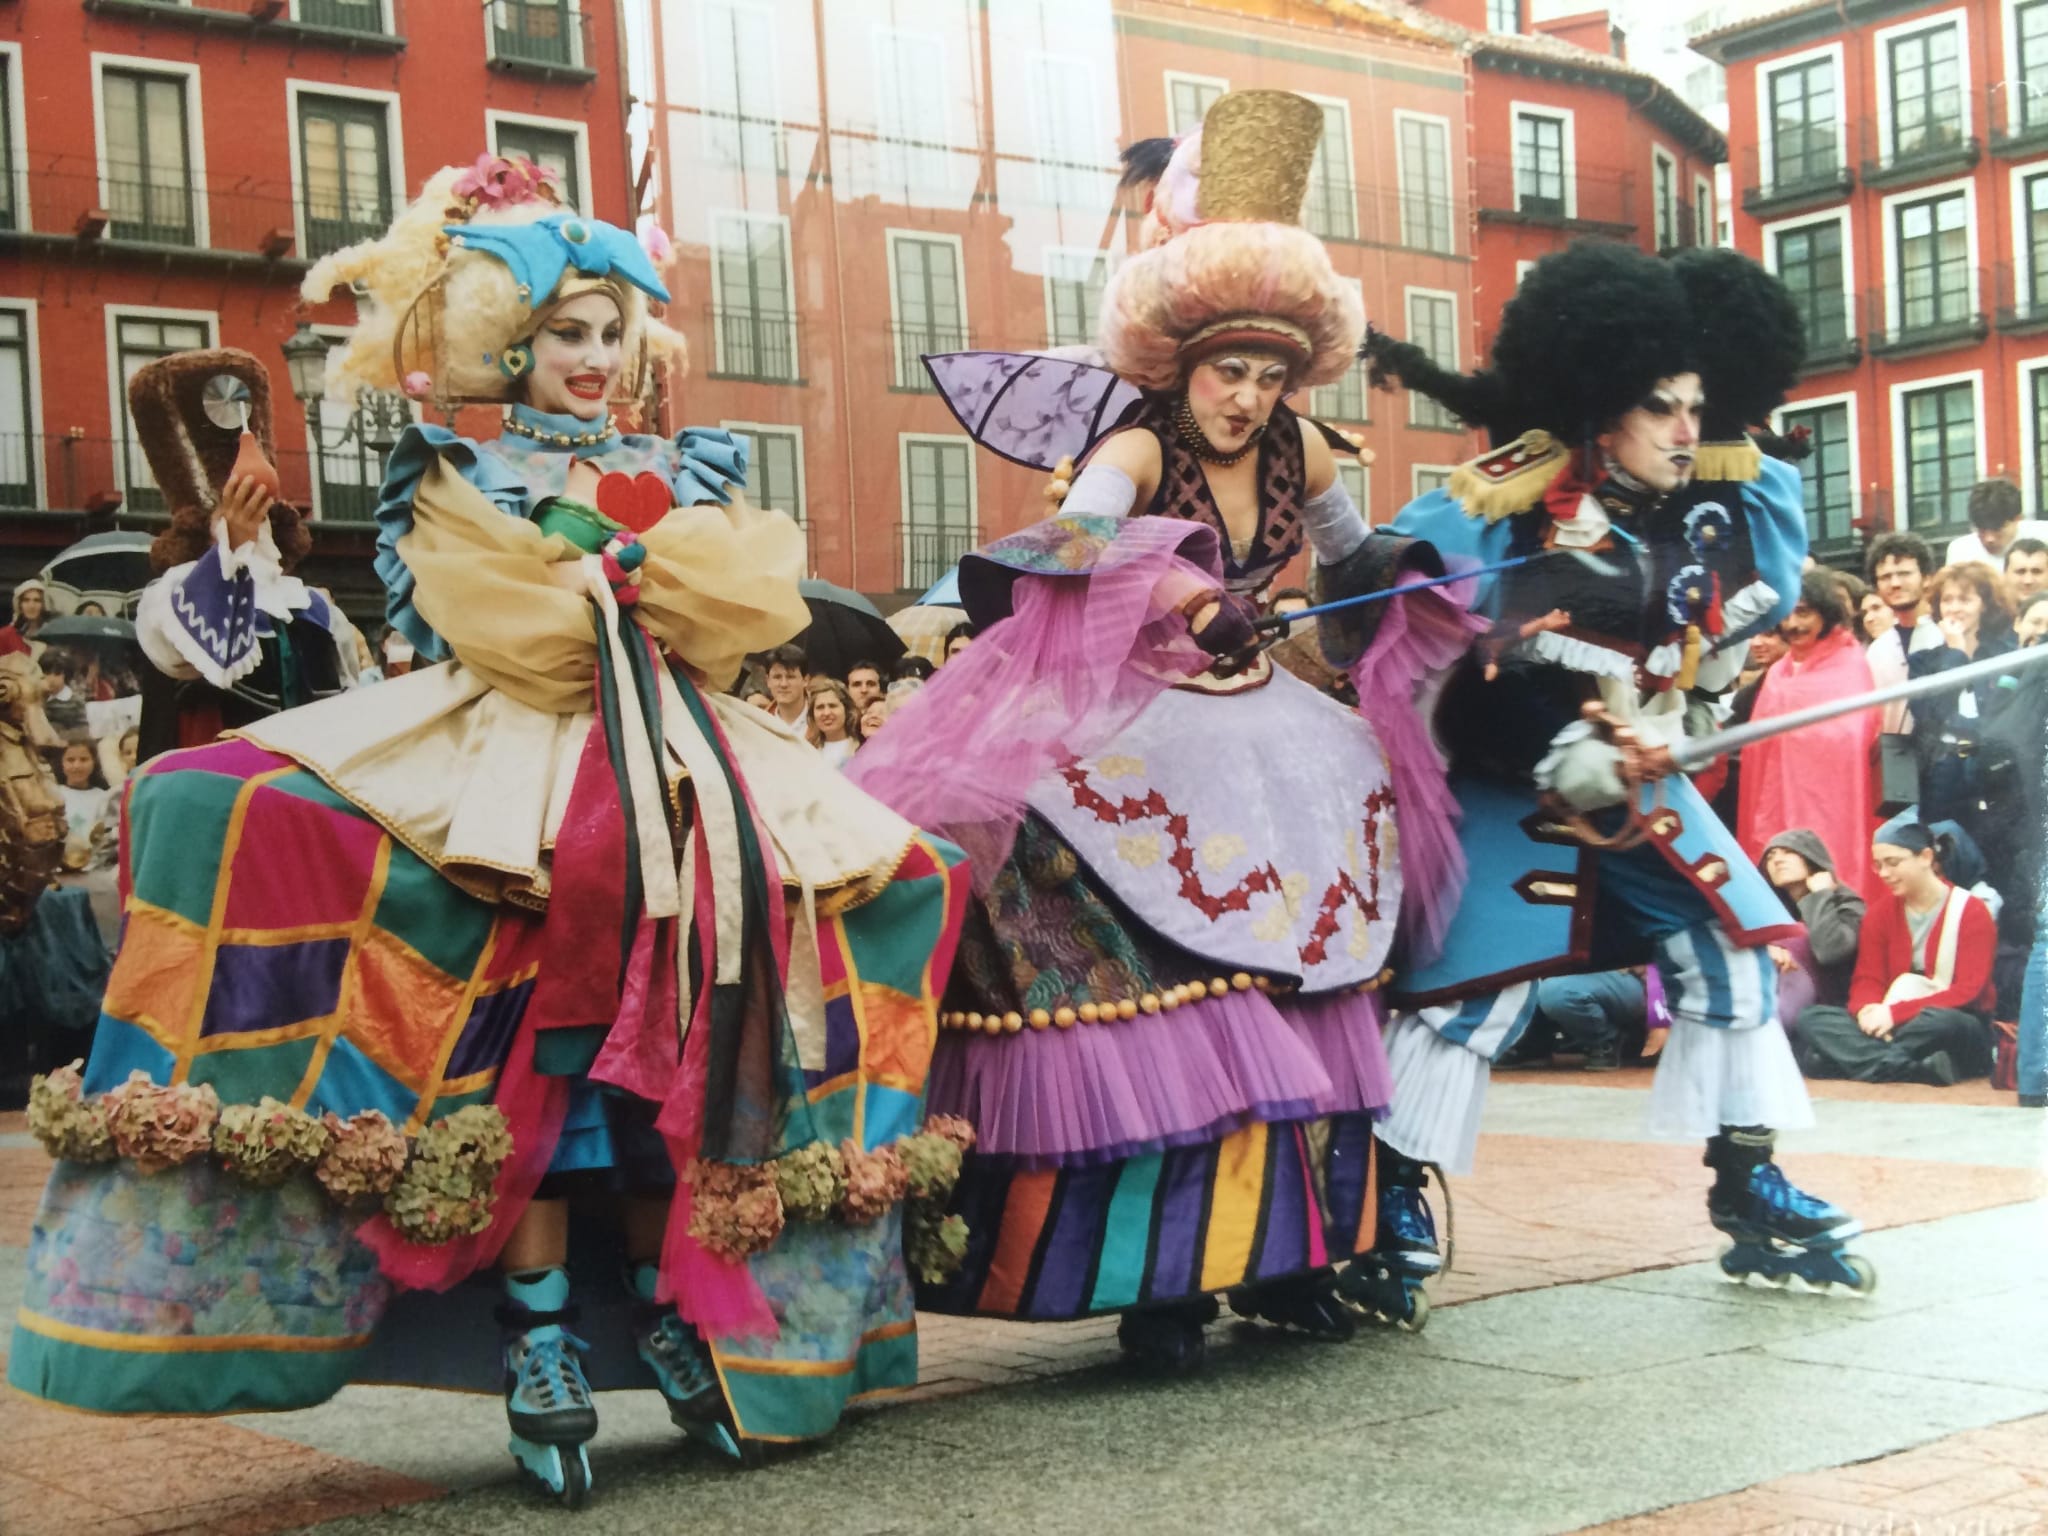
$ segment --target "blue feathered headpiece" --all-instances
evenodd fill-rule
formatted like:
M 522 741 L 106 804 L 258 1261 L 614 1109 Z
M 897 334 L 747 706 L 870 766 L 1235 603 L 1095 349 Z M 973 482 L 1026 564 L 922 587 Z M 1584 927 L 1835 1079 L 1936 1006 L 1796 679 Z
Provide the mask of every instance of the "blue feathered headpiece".
M 591 278 L 614 277 L 637 288 L 656 300 L 667 302 L 669 295 L 647 254 L 634 235 L 611 224 L 572 213 L 559 213 L 526 223 L 502 225 L 459 224 L 444 227 L 454 246 L 486 253 L 501 261 L 513 275 L 523 302 L 543 303 L 555 290 L 569 266 Z

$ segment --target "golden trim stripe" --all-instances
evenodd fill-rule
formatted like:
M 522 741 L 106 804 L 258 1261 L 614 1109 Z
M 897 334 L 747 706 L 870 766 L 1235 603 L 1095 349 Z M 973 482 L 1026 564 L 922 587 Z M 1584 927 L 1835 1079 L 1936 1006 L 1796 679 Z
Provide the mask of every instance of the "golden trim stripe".
M 51 1319 L 24 1306 L 16 1314 L 21 1327 L 52 1340 L 118 1352 L 146 1354 L 192 1353 L 227 1353 L 245 1351 L 288 1353 L 325 1353 L 351 1350 L 367 1346 L 372 1335 L 365 1333 L 326 1340 L 273 1335 L 195 1336 L 127 1335 L 88 1328 Z

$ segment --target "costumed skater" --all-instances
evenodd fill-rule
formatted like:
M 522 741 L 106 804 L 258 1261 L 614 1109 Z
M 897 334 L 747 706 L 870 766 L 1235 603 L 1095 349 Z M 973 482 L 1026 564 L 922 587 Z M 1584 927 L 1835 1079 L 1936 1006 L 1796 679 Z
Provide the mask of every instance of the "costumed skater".
M 1710 1220 L 1736 1240 L 1723 1268 L 1868 1287 L 1871 1268 L 1841 1249 L 1861 1228 L 1847 1213 L 1790 1185 L 1771 1157 L 1776 1128 L 1811 1124 L 1811 1107 L 1775 1008 L 1775 972 L 1766 948 L 1799 928 L 1691 784 L 1657 753 L 1711 719 L 1710 698 L 1733 685 L 1747 634 L 1783 618 L 1796 599 L 1806 540 L 1797 472 L 1760 454 L 1744 430 L 1780 401 L 1798 356 L 1783 332 L 1742 329 L 1777 310 L 1776 281 L 1736 253 L 1699 251 L 1665 263 L 1624 247 L 1584 243 L 1540 261 L 1505 310 L 1488 372 L 1460 377 L 1431 368 L 1408 349 L 1376 343 L 1379 365 L 1491 431 L 1499 448 L 1457 470 L 1449 487 L 1409 504 L 1392 529 L 1486 564 L 1525 554 L 1542 558 L 1483 582 L 1477 602 L 1497 628 L 1444 682 L 1434 721 L 1450 760 L 1470 878 L 1441 955 L 1402 971 L 1387 1045 L 1395 1076 L 1394 1108 L 1377 1132 L 1385 1145 L 1376 1251 L 1346 1274 L 1346 1290 L 1383 1317 L 1410 1322 L 1422 1280 L 1441 1264 L 1423 1185 L 1425 1163 L 1459 1174 L 1471 1167 L 1490 1064 L 1528 1027 L 1537 978 L 1656 964 L 1673 1022 L 1649 1099 L 1653 1131 L 1707 1139 Z
M 138 762 L 175 748 L 209 744 L 225 731 L 340 692 L 355 675 L 355 631 L 326 598 L 292 574 L 312 544 L 298 509 L 281 498 L 275 469 L 272 407 L 268 373 L 256 358 L 235 348 L 182 352 L 145 364 L 129 382 L 130 418 L 171 511 L 171 523 L 151 544 L 152 579 L 136 608 L 136 633 L 145 657 Z
M 1366 609 L 1365 719 L 1268 662 L 1211 670 L 1253 640 L 1253 598 L 1308 543 L 1329 588 L 1383 587 L 1403 566 L 1404 541 L 1373 539 L 1335 472 L 1330 443 L 1282 400 L 1349 367 L 1364 322 L 1357 300 L 1298 217 L 1321 122 L 1315 105 L 1282 91 L 1226 94 L 1178 149 L 1155 197 L 1157 242 L 1121 266 L 1104 297 L 1101 349 L 1115 376 L 1070 359 L 971 352 L 926 360 L 949 403 L 987 448 L 1039 468 L 1084 458 L 1054 517 L 975 552 L 960 569 L 961 598 L 982 633 L 855 757 L 850 774 L 913 821 L 965 842 L 977 870 L 977 895 L 944 1013 L 931 1102 L 976 1127 L 956 1203 L 970 1230 L 960 1275 L 920 1292 L 926 1308 L 1042 1321 L 1121 1312 L 1120 1342 L 1142 1361 L 1177 1370 L 1197 1364 L 1219 1292 L 1245 1315 L 1335 1338 L 1356 1326 L 1331 1289 L 1331 1266 L 1357 1250 L 1372 1117 L 1388 1102 L 1378 989 L 1397 919 L 1457 885 L 1447 791 L 1403 763 L 1436 765 L 1408 690 L 1470 643 L 1462 606 L 1436 590 Z
M 632 235 L 565 211 L 532 165 L 488 160 L 438 173 L 385 237 L 317 264 L 308 297 L 354 282 L 364 311 L 335 382 L 506 407 L 504 439 L 483 443 L 421 425 L 398 443 L 381 496 L 379 562 L 394 623 L 436 666 L 259 722 L 221 745 L 168 755 L 129 781 L 123 861 L 127 927 L 88 1068 L 38 1085 L 31 1122 L 62 1156 L 38 1218 L 9 1380 L 39 1397 L 106 1411 L 242 1411 L 317 1403 L 354 1376 L 505 1389 L 515 1457 L 571 1504 L 588 1488 L 593 1386 L 657 1385 L 679 1425 L 726 1448 L 825 1434 L 851 1398 L 915 1382 L 916 1346 L 904 1230 L 933 1274 L 962 1239 L 936 1212 L 959 1166 L 957 1143 L 919 1128 L 936 1012 L 966 894 L 958 855 L 859 793 L 790 731 L 723 693 L 748 653 L 782 644 L 807 623 L 796 525 L 743 502 L 744 448 L 725 432 L 686 430 L 674 441 L 618 433 L 610 410 L 637 400 L 649 355 L 676 341 L 647 310 L 666 291 Z M 623 1197 L 623 1285 L 569 1286 L 600 1250 L 581 1189 Z

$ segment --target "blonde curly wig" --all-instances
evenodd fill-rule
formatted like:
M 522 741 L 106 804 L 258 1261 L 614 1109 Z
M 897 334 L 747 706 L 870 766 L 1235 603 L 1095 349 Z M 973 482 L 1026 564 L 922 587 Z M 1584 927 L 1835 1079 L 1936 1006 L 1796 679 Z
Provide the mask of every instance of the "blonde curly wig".
M 529 223 L 564 210 L 552 193 L 498 206 L 474 206 L 455 189 L 470 168 L 451 165 L 436 172 L 383 236 L 336 251 L 315 263 L 301 286 L 304 301 L 323 303 L 340 287 L 350 287 L 357 299 L 358 321 L 338 360 L 327 371 L 327 395 L 348 402 L 363 387 L 426 396 L 444 404 L 509 401 L 519 398 L 524 383 L 507 375 L 497 363 L 507 347 L 529 340 L 566 290 L 607 292 L 618 302 L 625 328 L 622 388 L 632 395 L 641 385 L 642 361 L 686 362 L 684 339 L 651 313 L 647 296 L 627 282 L 592 283 L 569 268 L 554 292 L 533 303 L 522 299 L 511 271 L 496 256 L 452 245 L 443 226 L 468 224 L 480 227 Z

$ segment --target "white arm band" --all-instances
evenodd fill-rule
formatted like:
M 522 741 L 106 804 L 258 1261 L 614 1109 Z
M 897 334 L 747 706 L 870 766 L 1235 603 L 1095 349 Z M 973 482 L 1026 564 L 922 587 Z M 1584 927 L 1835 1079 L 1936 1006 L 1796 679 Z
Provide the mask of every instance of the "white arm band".
M 1086 515 L 1124 517 L 1132 512 L 1137 496 L 1137 486 L 1124 471 L 1111 465 L 1089 464 L 1077 476 L 1059 507 L 1059 515 Z
M 1340 477 L 1321 493 L 1307 501 L 1303 509 L 1303 525 L 1318 564 L 1333 565 L 1342 561 L 1358 549 L 1368 535 L 1368 526 Z

